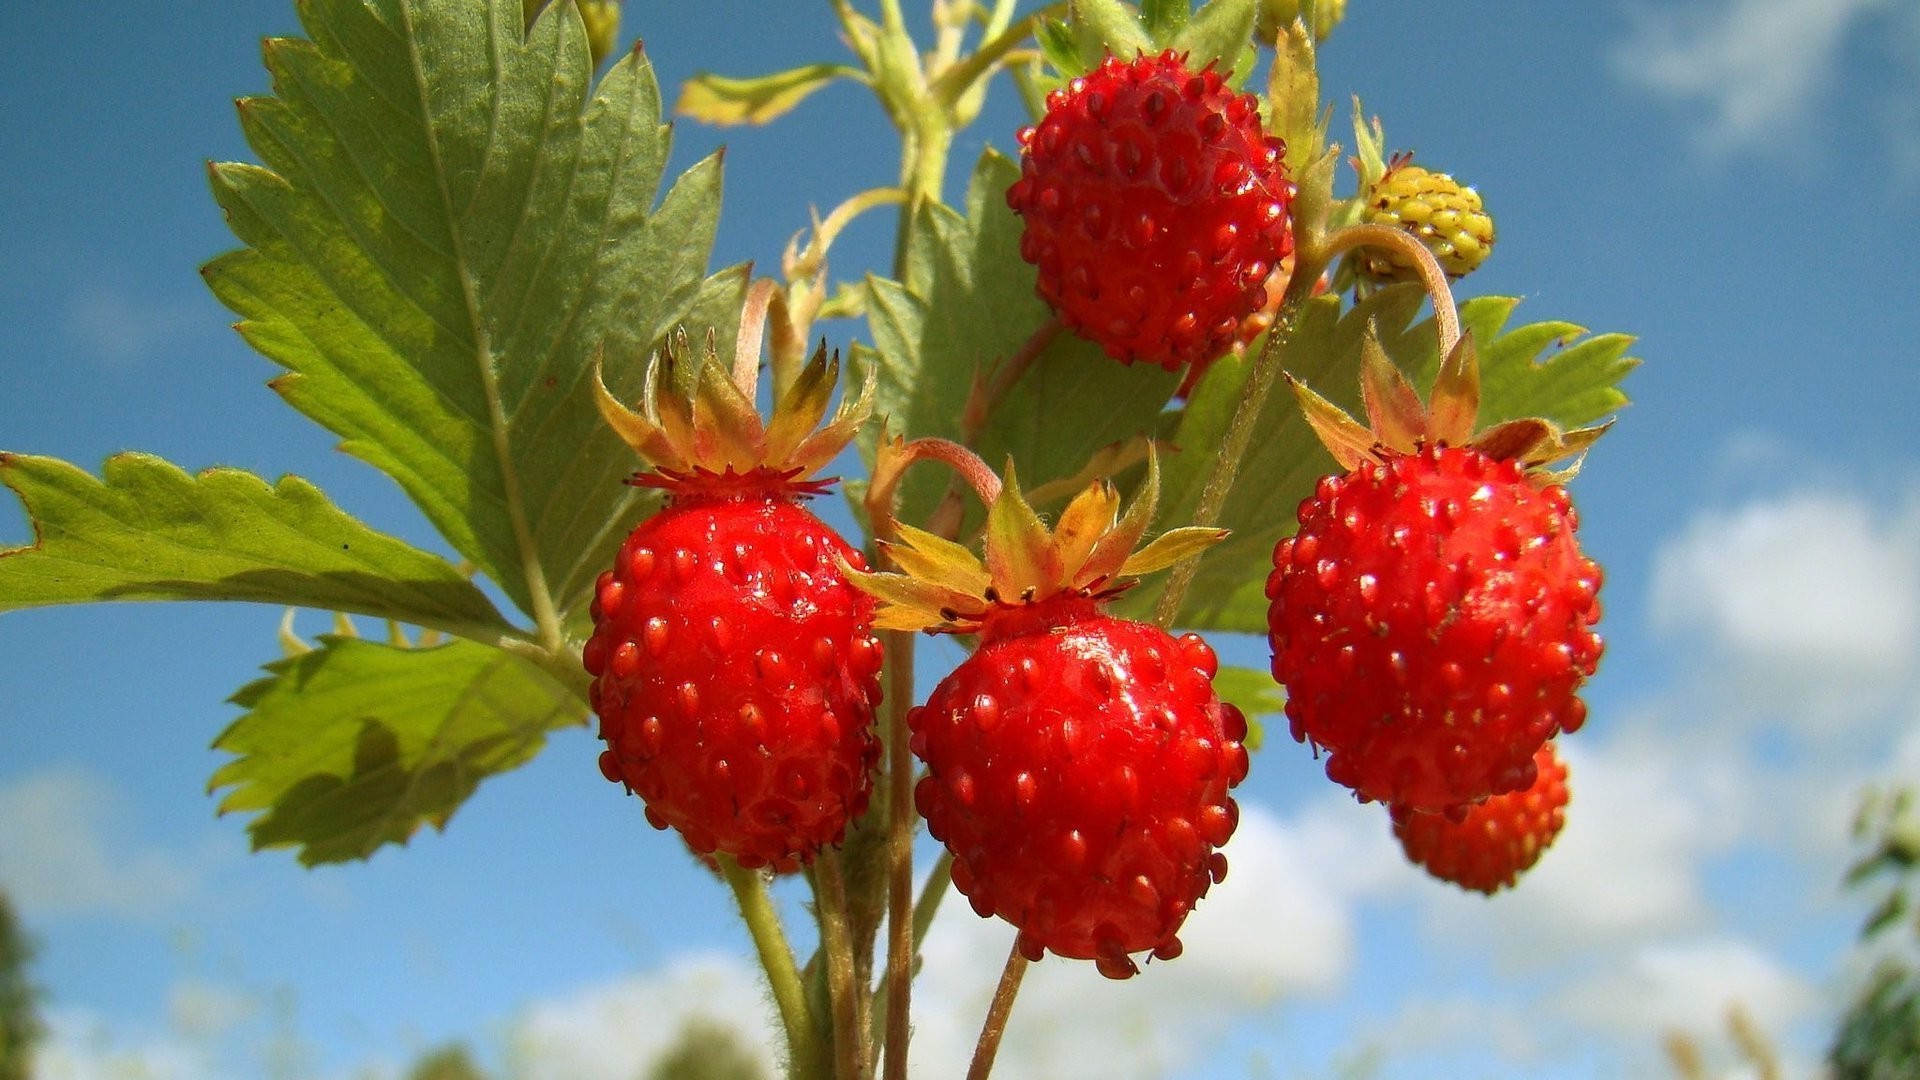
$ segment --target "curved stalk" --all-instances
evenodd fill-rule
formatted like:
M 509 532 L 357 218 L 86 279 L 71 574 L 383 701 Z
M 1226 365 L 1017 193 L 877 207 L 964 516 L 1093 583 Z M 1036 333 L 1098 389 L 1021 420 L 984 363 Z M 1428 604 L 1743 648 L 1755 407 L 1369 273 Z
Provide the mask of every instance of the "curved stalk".
M 1436 333 L 1439 340 L 1439 357 L 1448 357 L 1461 335 L 1458 313 L 1445 272 L 1430 249 L 1416 237 L 1403 229 L 1379 224 L 1355 224 L 1337 230 L 1324 238 L 1322 249 L 1316 252 L 1316 264 L 1324 266 L 1346 251 L 1365 246 L 1388 248 L 1411 259 L 1435 314 Z
M 967 1076 L 967 1080 L 987 1080 L 1024 974 L 1029 962 L 1022 953 L 1017 940 L 1012 948 L 991 1002 Z

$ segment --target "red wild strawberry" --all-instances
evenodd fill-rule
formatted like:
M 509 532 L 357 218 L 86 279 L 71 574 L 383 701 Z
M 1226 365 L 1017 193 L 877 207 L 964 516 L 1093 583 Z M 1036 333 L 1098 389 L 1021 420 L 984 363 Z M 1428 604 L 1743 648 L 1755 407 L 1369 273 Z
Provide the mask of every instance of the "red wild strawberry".
M 1534 754 L 1550 737 L 1582 726 L 1587 710 L 1575 692 L 1599 661 L 1599 568 L 1578 548 L 1575 514 L 1558 479 L 1526 470 L 1586 448 L 1601 429 L 1562 433 L 1543 420 L 1517 420 L 1471 437 L 1479 375 L 1469 339 L 1447 359 L 1428 411 L 1371 339 L 1364 385 L 1375 429 L 1363 428 L 1325 400 L 1296 385 L 1310 421 L 1349 473 L 1326 477 L 1299 507 L 1297 535 L 1278 542 L 1267 588 L 1274 677 L 1288 689 L 1287 712 L 1294 737 L 1327 752 L 1326 774 L 1363 798 L 1425 812 L 1447 812 L 1534 783 Z
M 847 444 L 868 402 L 846 403 L 831 423 L 817 431 L 839 369 L 819 351 L 764 426 L 751 405 L 751 390 L 735 386 L 709 348 L 699 375 L 699 406 L 674 393 L 667 370 L 674 356 L 655 362 L 648 416 L 631 412 L 601 389 L 600 405 L 611 425 L 655 467 L 631 482 L 665 490 L 666 506 L 632 530 L 611 569 L 600 576 L 592 609 L 595 629 L 582 654 L 607 749 L 599 760 L 605 776 L 643 797 L 651 824 L 678 829 L 697 854 L 726 853 L 746 867 L 791 868 L 842 837 L 847 824 L 865 810 L 879 747 L 872 729 L 882 651 L 869 626 L 873 601 L 846 581 L 839 567 L 861 557 L 800 503 L 825 485 L 806 477 Z
M 1538 777 L 1529 788 L 1495 796 L 1467 810 L 1462 820 L 1394 808 L 1392 815 L 1395 833 L 1409 859 L 1437 878 L 1489 895 L 1514 884 L 1518 876 L 1533 866 L 1562 829 L 1568 802 L 1567 771 L 1550 742 L 1537 751 L 1534 761 Z
M 1295 188 L 1286 178 L 1283 141 L 1263 133 L 1256 99 L 1229 91 L 1215 70 L 1188 71 L 1183 58 L 1169 52 L 1128 62 L 1109 56 L 1097 69 L 1049 95 L 1046 114 L 1037 126 L 1022 131 L 1022 176 L 1008 191 L 1007 204 L 1025 220 L 1020 254 L 1038 268 L 1037 292 L 1071 328 L 1122 361 L 1147 361 L 1174 370 L 1207 363 L 1256 334 L 1270 276 L 1294 249 L 1289 212 Z
M 1212 649 L 1195 634 L 1177 639 L 1155 626 L 1105 613 L 1116 580 L 1163 567 L 1219 539 L 1218 530 L 1174 530 L 1133 554 L 1151 511 L 1151 487 L 1117 524 L 1118 499 L 1109 485 L 1096 484 L 1074 500 L 1051 532 L 1034 517 L 1010 475 L 990 514 L 985 566 L 957 545 L 902 526 L 904 543 L 889 550 L 915 576 L 855 574 L 855 581 L 883 598 L 877 626 L 978 633 L 981 645 L 908 715 L 912 749 L 929 767 L 914 796 L 932 834 L 954 853 L 953 882 L 982 917 L 998 914 L 1018 928 L 1021 952 L 1036 961 L 1046 952 L 1095 961 L 1102 974 L 1121 979 L 1138 971 L 1130 952 L 1170 959 L 1182 951 L 1177 933 L 1194 904 L 1227 871 L 1222 846 L 1237 825 L 1238 809 L 1226 792 L 1246 775 L 1245 718 L 1211 688 L 1217 665 Z

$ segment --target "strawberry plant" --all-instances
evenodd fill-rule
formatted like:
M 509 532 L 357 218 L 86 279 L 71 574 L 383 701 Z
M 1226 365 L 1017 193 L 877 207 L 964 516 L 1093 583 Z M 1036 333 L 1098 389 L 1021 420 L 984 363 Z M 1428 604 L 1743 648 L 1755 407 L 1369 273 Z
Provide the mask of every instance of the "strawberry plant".
M 1569 784 L 1552 744 L 1586 720 L 1579 688 L 1598 663 L 1599 569 L 1579 551 L 1567 481 L 1618 408 L 1631 339 L 1556 321 L 1516 324 L 1512 297 L 1454 298 L 1453 284 L 1491 254 L 1494 226 L 1471 189 L 1386 152 L 1382 126 L 1355 103 L 1351 171 L 1316 72 L 1347 5 L 1246 0 L 1081 0 L 1038 7 L 930 0 L 931 40 L 919 40 L 898 0 L 827 6 L 850 53 L 763 75 L 698 75 L 679 90 L 678 112 L 713 125 L 832 124 L 804 99 L 835 79 L 869 89 L 899 132 L 899 171 L 824 192 L 771 277 L 714 251 L 723 167 L 718 154 L 668 178 L 670 130 L 648 53 L 619 47 L 618 5 L 584 0 L 304 0 L 304 37 L 266 42 L 273 93 L 239 102 L 255 162 L 212 165 L 211 191 L 241 245 L 202 271 L 247 342 L 283 370 L 272 389 L 405 491 L 445 540 L 446 558 L 361 523 L 309 483 L 120 454 L 95 473 L 49 457 L 0 453 L 0 476 L 28 510 L 34 542 L 0 554 L 0 610 L 123 600 L 243 601 L 385 620 L 390 638 L 295 639 L 232 699 L 243 712 L 217 740 L 219 810 L 246 815 L 255 848 L 290 848 L 307 865 L 362 859 L 448 821 L 488 778 L 530 761 L 553 730 L 597 721 L 605 749 L 577 775 L 639 796 L 633 824 L 671 830 L 725 879 L 764 966 L 794 1077 L 905 1076 L 920 938 L 948 891 L 1018 928 L 969 1071 L 986 1075 L 1026 966 L 1049 953 L 1120 979 L 1176 959 L 1225 873 L 1258 719 L 1284 697 L 1292 733 L 1337 781 L 1378 802 L 1413 860 L 1472 890 L 1511 885 L 1558 832 Z M 891 264 L 846 268 L 828 257 L 853 219 L 893 215 Z M 949 160 L 991 91 L 1018 93 L 1030 122 L 990 132 L 976 161 Z M 812 958 L 797 956 L 768 890 L 785 873 L 810 897 Z M 972 653 L 927 692 L 916 688 L 916 633 L 946 633 Z M 1266 637 L 1272 670 L 1222 668 L 1206 635 Z M 922 827 L 947 848 L 930 868 L 913 865 Z

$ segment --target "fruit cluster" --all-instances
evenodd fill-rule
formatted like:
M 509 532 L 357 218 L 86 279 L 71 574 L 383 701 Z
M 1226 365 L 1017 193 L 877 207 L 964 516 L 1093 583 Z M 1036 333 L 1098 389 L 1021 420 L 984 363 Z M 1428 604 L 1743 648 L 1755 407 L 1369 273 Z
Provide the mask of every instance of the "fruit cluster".
M 868 418 L 864 394 L 820 428 L 838 369 L 821 350 L 764 423 L 753 405 L 755 357 L 703 357 L 690 398 L 657 369 L 641 413 L 600 392 L 603 415 L 653 468 L 632 482 L 665 491 L 665 507 L 636 528 L 599 584 L 584 660 L 601 724 L 603 773 L 644 798 L 648 820 L 746 868 L 794 869 L 841 840 L 867 807 L 880 745 L 874 733 L 884 630 L 967 634 L 975 649 L 905 716 L 910 752 L 924 765 L 913 806 L 952 854 L 952 882 L 978 913 L 1013 923 L 1021 955 L 1087 958 L 1114 979 L 1137 973 L 1136 955 L 1179 956 L 1182 923 L 1225 870 L 1239 811 L 1229 792 L 1248 775 L 1247 719 L 1213 689 L 1218 660 L 1205 640 L 1114 615 L 1108 605 L 1134 578 L 1198 555 L 1224 532 L 1179 527 L 1140 547 L 1158 492 L 1155 459 L 1130 509 L 1104 479 L 1080 492 L 1049 527 L 1028 504 L 1010 469 L 1003 481 L 954 443 L 941 452 L 988 504 L 982 553 L 893 517 L 888 496 L 868 498 L 892 572 L 872 572 L 857 551 L 800 504 L 826 484 L 811 477 Z M 1286 688 L 1290 728 L 1360 800 L 1384 803 L 1409 858 L 1437 876 L 1486 893 L 1512 884 L 1561 829 L 1567 776 L 1551 742 L 1586 718 L 1577 689 L 1598 663 L 1599 570 L 1578 548 L 1575 513 L 1549 464 L 1583 450 L 1598 435 L 1528 418 L 1477 431 L 1479 376 L 1471 339 L 1444 340 L 1440 376 L 1424 402 L 1373 340 L 1362 350 L 1367 426 L 1296 384 L 1305 415 L 1344 471 L 1324 477 L 1298 510 L 1298 532 L 1277 542 L 1266 587 L 1273 677 Z M 1045 116 L 1021 134 L 1022 169 L 1005 200 L 1024 221 L 1020 255 L 1037 266 L 1037 291 L 1066 325 L 1118 359 L 1196 373 L 1264 328 L 1295 256 L 1284 143 L 1264 133 L 1258 103 L 1173 51 L 1105 61 L 1048 96 Z M 1428 285 L 1476 266 L 1492 241 L 1491 222 L 1453 181 L 1397 159 L 1369 185 L 1365 212 L 1416 237 L 1358 265 L 1381 275 L 1422 264 Z M 881 440 L 875 487 L 888 491 L 925 443 Z

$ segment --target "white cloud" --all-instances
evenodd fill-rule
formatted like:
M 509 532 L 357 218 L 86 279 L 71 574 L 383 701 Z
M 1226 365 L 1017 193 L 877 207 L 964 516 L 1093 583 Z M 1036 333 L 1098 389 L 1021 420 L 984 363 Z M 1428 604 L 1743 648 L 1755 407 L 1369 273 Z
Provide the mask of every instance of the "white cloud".
M 161 302 L 133 295 L 123 288 L 94 283 L 70 301 L 65 318 L 68 335 L 84 350 L 114 364 L 126 365 L 200 323 L 198 313 L 178 304 Z
M 1722 151 L 1748 145 L 1783 142 L 1780 132 L 1803 121 L 1834 80 L 1847 38 L 1892 0 L 1719 0 L 1711 5 L 1701 3 L 1635 8 L 1631 31 L 1612 51 L 1615 74 L 1630 84 L 1703 108 L 1706 114 L 1705 137 L 1711 149 Z
M 85 1009 L 49 1008 L 42 1013 L 48 1029 L 46 1040 L 36 1049 L 34 1063 L 36 1080 L 196 1080 L 217 1074 L 203 1047 L 172 1035 L 154 1035 L 130 1039 L 116 1034 L 102 1018 Z
M 0 881 L 24 912 L 37 916 L 104 914 L 146 918 L 167 912 L 199 891 L 199 872 L 185 860 L 163 850 L 133 848 L 117 830 L 124 815 L 123 798 L 111 782 L 95 773 L 62 767 L 26 776 L 0 788 Z
M 1730 1011 L 1736 1006 L 1745 1009 L 1761 1032 L 1783 1032 L 1817 1003 L 1815 994 L 1802 978 L 1750 943 L 1726 937 L 1667 944 L 1648 944 L 1637 949 L 1621 964 L 1611 965 L 1593 979 L 1568 989 L 1557 1001 L 1558 1009 L 1577 1023 L 1638 1041 L 1648 1041 L 1672 1030 L 1710 1039 L 1725 1031 Z
M 1056 1076 L 1151 1077 L 1203 1060 L 1213 1042 L 1238 1020 L 1286 996 L 1330 994 L 1340 987 L 1354 961 L 1355 898 L 1383 883 L 1398 852 L 1364 807 L 1328 804 L 1287 822 L 1256 806 L 1244 806 L 1240 827 L 1227 847 L 1230 875 L 1201 901 L 1181 932 L 1184 954 L 1173 962 L 1150 962 L 1138 976 L 1120 983 L 1103 978 L 1090 963 L 1050 957 L 1028 969 L 993 1075 L 1002 1080 Z M 1014 935 L 1005 922 L 978 919 L 957 896 L 949 898 L 925 943 L 926 968 L 915 984 L 913 1075 L 937 1078 L 963 1076 L 990 994 Z
M 1732 666 L 1731 675 L 1767 695 L 1783 695 L 1782 704 L 1821 728 L 1864 700 L 1877 709 L 1876 697 L 1912 676 L 1920 651 L 1920 514 L 1910 505 L 1895 517 L 1877 511 L 1862 494 L 1805 492 L 1752 502 L 1733 510 L 1704 512 L 1657 554 L 1651 612 L 1655 628 L 1690 645 L 1706 645 Z
M 771 1005 L 759 971 L 740 959 L 718 955 L 689 955 L 676 959 L 663 970 L 589 987 L 567 997 L 535 1004 L 513 1022 L 508 1053 L 520 1065 L 515 1074 L 525 1080 L 631 1080 L 674 1045 L 689 1023 L 703 1020 L 735 1030 L 748 1048 L 768 1048 L 775 1045 Z M 770 1055 L 763 1060 L 769 1075 L 774 1075 L 774 1061 Z
M 1476 951 L 1487 947 L 1508 964 L 1536 971 L 1611 953 L 1645 937 L 1698 926 L 1711 918 L 1703 881 L 1709 859 L 1737 841 L 1752 815 L 1745 775 L 1733 759 L 1676 754 L 1664 740 L 1623 732 L 1596 746 L 1584 735 L 1564 739 L 1559 748 L 1569 770 L 1570 802 L 1564 831 L 1514 889 L 1486 898 L 1429 880 L 1411 865 L 1401 873 L 1411 880 L 1417 875 L 1437 939 Z

